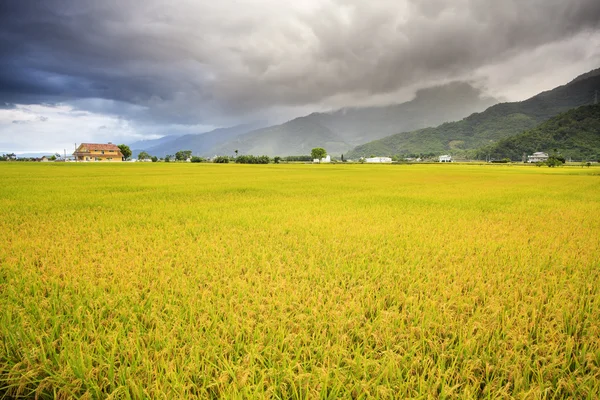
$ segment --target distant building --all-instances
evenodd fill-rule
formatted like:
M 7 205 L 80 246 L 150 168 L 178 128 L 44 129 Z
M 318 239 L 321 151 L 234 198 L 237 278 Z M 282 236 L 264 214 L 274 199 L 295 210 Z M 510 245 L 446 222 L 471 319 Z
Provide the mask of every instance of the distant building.
M 320 159 L 313 159 L 313 163 L 329 163 L 331 162 L 331 158 L 330 155 L 328 155 L 325 157 Z
M 390 163 L 392 162 L 392 158 L 388 157 L 369 157 L 371 158 L 366 158 L 365 161 L 367 163 Z
M 547 153 L 541 152 L 536 152 L 532 154 L 534 155 L 528 155 L 527 157 L 527 161 L 528 163 L 545 162 L 547 161 L 549 157 Z
M 443 155 L 439 156 L 439 162 L 441 163 L 445 163 L 452 162 L 452 157 L 449 155 Z
M 90 161 L 105 162 L 121 162 L 123 158 L 123 155 L 120 150 L 119 147 L 109 142 L 108 144 L 104 144 L 82 143 L 73 154 L 76 161 L 85 161 L 92 162 Z
M 48 157 L 44 156 L 42 156 L 39 161 L 42 162 L 49 162 L 49 161 Z

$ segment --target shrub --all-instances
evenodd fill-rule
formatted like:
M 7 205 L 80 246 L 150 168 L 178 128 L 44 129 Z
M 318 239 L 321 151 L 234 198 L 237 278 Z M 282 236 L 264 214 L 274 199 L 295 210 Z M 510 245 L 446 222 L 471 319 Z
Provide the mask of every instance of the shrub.
M 243 164 L 267 164 L 270 162 L 270 158 L 268 156 L 262 155 L 264 156 L 243 155 L 242 156 L 238 156 L 235 160 L 236 163 Z
M 553 157 L 549 157 L 545 164 L 552 168 L 558 166 L 562 166 L 564 163 L 565 162 L 563 157 L 558 157 L 552 156 Z
M 213 159 L 213 163 L 229 163 L 230 160 L 229 157 L 225 156 L 218 156 Z

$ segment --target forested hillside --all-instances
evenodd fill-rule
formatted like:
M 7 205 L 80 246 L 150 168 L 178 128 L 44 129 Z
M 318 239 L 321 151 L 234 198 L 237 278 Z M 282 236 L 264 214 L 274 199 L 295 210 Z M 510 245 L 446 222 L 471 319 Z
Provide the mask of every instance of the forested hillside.
M 600 68 L 574 79 L 568 84 L 540 94 L 521 102 L 503 103 L 495 105 L 480 113 L 475 113 L 460 121 L 445 123 L 435 128 L 430 128 L 400 133 L 358 146 L 346 155 L 352 158 L 373 155 L 381 156 L 390 155 L 403 155 L 436 152 L 449 152 L 456 155 L 476 156 L 478 148 L 491 145 L 501 140 L 533 128 L 552 117 L 573 108 L 593 103 L 596 91 L 600 89 Z
M 477 153 L 480 158 L 488 157 L 497 159 L 508 158 L 521 161 L 523 154 L 530 154 L 537 151 L 551 152 L 556 150 L 567 158 L 579 160 L 596 160 L 600 158 L 600 105 L 592 105 L 590 106 L 583 106 L 563 113 L 543 123 L 537 127 L 515 136 L 501 140 L 497 144 L 483 148 Z

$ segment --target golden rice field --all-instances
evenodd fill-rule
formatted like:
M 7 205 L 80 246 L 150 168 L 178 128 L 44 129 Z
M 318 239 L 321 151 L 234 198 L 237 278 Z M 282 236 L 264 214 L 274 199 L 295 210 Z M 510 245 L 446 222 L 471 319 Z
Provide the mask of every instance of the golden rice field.
M 353 165 L 63 164 L 0 163 L 0 398 L 164 399 L 203 398 L 441 398 L 594 399 L 600 397 L 600 168 L 459 165 Z

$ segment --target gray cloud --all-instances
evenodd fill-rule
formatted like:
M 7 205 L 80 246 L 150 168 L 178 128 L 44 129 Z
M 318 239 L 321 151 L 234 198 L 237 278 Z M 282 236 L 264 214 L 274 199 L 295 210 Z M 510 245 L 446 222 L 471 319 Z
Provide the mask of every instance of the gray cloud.
M 600 26 L 600 3 L 596 0 L 452 0 L 388 0 L 366 1 L 316 0 L 293 3 L 274 0 L 255 0 L 235 3 L 185 0 L 174 3 L 163 0 L 44 0 L 12 1 L 0 1 L 0 102 L 25 104 L 66 102 L 84 110 L 123 116 L 148 124 L 198 124 L 229 125 L 261 116 L 277 108 L 353 105 L 366 97 L 392 94 L 407 87 L 427 86 L 430 82 L 458 79 L 472 79 L 477 71 L 498 70 L 489 68 L 546 46 L 588 33 L 597 37 Z M 510 78 L 494 79 L 489 82 L 509 82 Z

